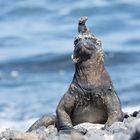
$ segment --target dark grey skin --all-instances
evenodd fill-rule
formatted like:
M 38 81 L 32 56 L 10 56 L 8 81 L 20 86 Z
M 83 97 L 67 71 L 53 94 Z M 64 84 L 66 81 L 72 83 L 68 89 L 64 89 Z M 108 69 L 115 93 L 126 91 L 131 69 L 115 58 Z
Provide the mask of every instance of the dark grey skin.
M 76 45 L 73 54 L 73 59 L 76 59 L 77 61 L 75 64 L 75 72 L 73 80 L 68 90 L 64 95 L 61 100 L 57 108 L 58 127 L 60 130 L 63 129 L 69 129 L 73 128 L 73 125 L 77 125 L 77 124 L 85 122 L 98 123 L 105 124 L 105 128 L 106 127 L 110 126 L 113 122 L 120 121 L 123 119 L 123 114 L 121 110 L 121 105 L 118 97 L 116 94 L 112 83 L 110 77 L 107 72 L 105 68 L 101 53 L 99 44 L 99 40 L 97 38 L 91 39 L 80 39 Z
M 73 130 L 73 126 L 74 126 L 80 123 L 87 122 L 94 123 L 105 124 L 105 128 L 107 128 L 113 123 L 117 121 L 122 121 L 123 119 L 123 114 L 121 110 L 121 106 L 120 101 L 115 91 L 109 75 L 106 70 L 104 64 L 101 46 L 101 42 L 98 38 L 94 37 L 89 39 L 79 38 L 75 43 L 73 54 L 73 60 L 75 63 L 75 73 L 71 84 L 70 85 L 68 90 L 61 99 L 57 107 L 56 112 L 56 116 L 45 116 L 40 119 L 32 125 L 29 129 L 29 131 L 31 131 L 38 128 L 38 127 L 43 126 L 47 127 L 47 126 L 52 124 L 56 125 L 58 131 L 63 130 Z

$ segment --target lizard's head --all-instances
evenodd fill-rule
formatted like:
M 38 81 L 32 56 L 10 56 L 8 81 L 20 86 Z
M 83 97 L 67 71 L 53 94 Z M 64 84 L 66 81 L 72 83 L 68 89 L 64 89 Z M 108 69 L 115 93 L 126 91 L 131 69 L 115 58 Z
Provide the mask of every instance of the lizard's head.
M 88 19 L 89 18 L 85 16 L 81 16 L 79 19 L 79 24 L 85 24 L 85 23 Z
M 72 56 L 72 60 L 75 62 L 73 63 L 78 63 L 86 61 L 90 59 L 99 60 L 103 60 L 103 51 L 101 47 L 101 40 L 97 39 L 99 38 L 94 37 L 93 38 L 87 39 L 81 38 L 77 39 L 77 42 L 75 39 L 76 44 L 75 42 L 74 50 Z

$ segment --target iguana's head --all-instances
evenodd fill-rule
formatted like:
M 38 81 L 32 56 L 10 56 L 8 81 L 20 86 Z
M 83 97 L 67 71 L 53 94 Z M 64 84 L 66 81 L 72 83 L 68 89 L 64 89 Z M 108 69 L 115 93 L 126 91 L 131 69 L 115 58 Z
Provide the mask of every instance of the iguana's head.
M 74 41 L 76 42 L 74 48 L 74 50 L 72 56 L 72 60 L 76 63 L 78 63 L 86 61 L 89 59 L 93 59 L 98 61 L 99 59 L 102 60 L 104 59 L 102 59 L 103 57 L 103 51 L 101 47 L 101 40 L 95 37 L 87 39 L 84 38 L 80 38 Z

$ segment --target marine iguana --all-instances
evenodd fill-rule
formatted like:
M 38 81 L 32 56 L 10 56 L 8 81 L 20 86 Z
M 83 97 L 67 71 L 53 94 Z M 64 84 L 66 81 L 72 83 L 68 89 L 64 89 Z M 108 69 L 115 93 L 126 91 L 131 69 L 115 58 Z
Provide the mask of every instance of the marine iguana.
M 43 117 L 37 121 L 30 127 L 28 131 L 31 131 L 39 127 L 44 126 L 46 127 L 53 124 L 57 127 L 58 131 L 63 130 L 68 130 L 72 131 L 74 126 L 80 123 L 87 122 L 105 124 L 105 128 L 107 128 L 113 123 L 117 121 L 122 121 L 123 115 L 121 108 L 121 104 L 119 99 L 116 93 L 109 75 L 105 68 L 102 54 L 101 41 L 95 36 L 87 38 L 88 37 L 84 35 L 87 30 L 86 26 L 84 25 L 84 29 L 80 27 L 78 30 L 82 33 L 82 37 L 80 36 L 76 39 L 73 54 L 73 58 L 75 65 L 75 73 L 72 81 L 67 91 L 61 99 L 57 107 L 56 112 L 56 116 L 47 115 Z M 84 23 L 87 19 L 85 17 Z

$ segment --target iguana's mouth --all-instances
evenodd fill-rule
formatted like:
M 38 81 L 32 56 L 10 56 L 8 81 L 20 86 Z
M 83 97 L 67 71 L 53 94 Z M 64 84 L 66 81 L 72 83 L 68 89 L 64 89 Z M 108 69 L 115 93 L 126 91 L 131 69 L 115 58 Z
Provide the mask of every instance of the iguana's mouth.
M 93 56 L 93 54 L 97 48 L 96 47 L 96 40 L 89 38 L 91 39 L 81 38 L 80 39 L 76 39 L 74 43 L 75 43 L 74 49 L 73 53 L 71 57 L 74 63 L 78 63 L 79 61 L 83 61 L 89 59 L 92 54 Z

